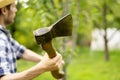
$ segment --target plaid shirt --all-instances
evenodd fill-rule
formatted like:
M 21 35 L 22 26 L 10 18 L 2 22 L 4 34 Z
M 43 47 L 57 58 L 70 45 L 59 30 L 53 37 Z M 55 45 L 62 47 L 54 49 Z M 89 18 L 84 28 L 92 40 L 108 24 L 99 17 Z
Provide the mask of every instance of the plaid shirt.
M 4 28 L 0 25 L 0 76 L 2 76 L 6 74 L 15 73 L 17 71 L 16 68 L 16 60 L 20 58 L 21 58 L 21 57 L 25 50 L 25 47 L 21 45 L 11 37 L 10 33 Z

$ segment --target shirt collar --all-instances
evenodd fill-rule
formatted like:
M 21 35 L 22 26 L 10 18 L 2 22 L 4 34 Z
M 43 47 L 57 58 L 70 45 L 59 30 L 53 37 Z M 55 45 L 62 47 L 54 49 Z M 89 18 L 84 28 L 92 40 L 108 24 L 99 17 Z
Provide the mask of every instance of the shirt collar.
M 1 25 L 0 26 L 0 30 L 6 34 L 7 35 L 9 35 L 9 31 Z
M 6 29 L 1 25 L 0 25 L 0 29 Z

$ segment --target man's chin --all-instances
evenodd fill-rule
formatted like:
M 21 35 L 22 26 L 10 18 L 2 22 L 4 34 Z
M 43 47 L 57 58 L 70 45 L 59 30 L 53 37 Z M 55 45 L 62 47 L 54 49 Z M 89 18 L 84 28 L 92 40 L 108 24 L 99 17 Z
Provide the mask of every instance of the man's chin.
M 9 22 L 10 24 L 14 23 L 14 20 L 12 20 Z
M 14 21 L 11 21 L 6 24 L 9 25 L 10 25 L 14 23 Z
M 11 23 L 11 24 L 14 23 L 14 19 Z

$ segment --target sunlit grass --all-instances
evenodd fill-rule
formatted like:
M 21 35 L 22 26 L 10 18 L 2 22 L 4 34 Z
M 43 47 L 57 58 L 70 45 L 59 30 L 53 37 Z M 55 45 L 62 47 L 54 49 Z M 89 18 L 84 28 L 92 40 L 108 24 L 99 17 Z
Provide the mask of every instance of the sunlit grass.
M 80 50 L 79 55 L 77 52 L 77 56 L 75 56 L 72 60 L 72 62 L 68 65 L 67 72 L 68 70 L 67 75 L 67 80 L 120 80 L 120 58 L 119 60 L 120 55 L 120 51 L 111 51 L 110 54 L 110 60 L 109 62 L 105 62 L 103 53 L 100 51 L 95 51 L 95 52 L 87 50 L 86 52 L 86 50 L 84 51 Z M 22 61 L 19 61 L 18 64 L 19 68 L 18 71 L 22 71 L 31 67 L 36 64 Z M 46 72 L 48 73 L 45 73 L 34 79 L 35 80 L 53 80 L 55 79 L 51 76 L 50 72 Z
M 68 80 L 120 80 L 120 62 L 119 55 L 120 57 L 119 51 L 117 52 L 118 51 L 114 52 L 112 51 L 110 54 L 110 58 L 111 58 L 109 62 L 105 62 L 104 60 L 103 53 L 99 52 L 93 52 L 92 57 L 90 53 L 91 52 L 79 54 L 79 56 L 74 59 L 74 61 L 69 65 L 68 70 Z

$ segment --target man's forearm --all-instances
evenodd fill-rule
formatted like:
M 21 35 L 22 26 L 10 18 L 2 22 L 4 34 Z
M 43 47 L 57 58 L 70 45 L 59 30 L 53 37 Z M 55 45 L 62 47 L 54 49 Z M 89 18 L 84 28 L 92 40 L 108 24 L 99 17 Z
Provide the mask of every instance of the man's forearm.
M 0 80 L 31 80 L 41 74 L 45 72 L 44 67 L 43 69 L 42 65 L 38 64 L 33 67 L 29 69 L 19 73 L 9 74 L 4 76 L 0 78 Z M 39 67 L 39 68 L 38 69 L 38 67 Z
M 40 55 L 28 49 L 27 48 L 23 54 L 22 58 L 26 60 L 34 62 L 38 62 L 42 60 L 40 59 L 44 58 Z

